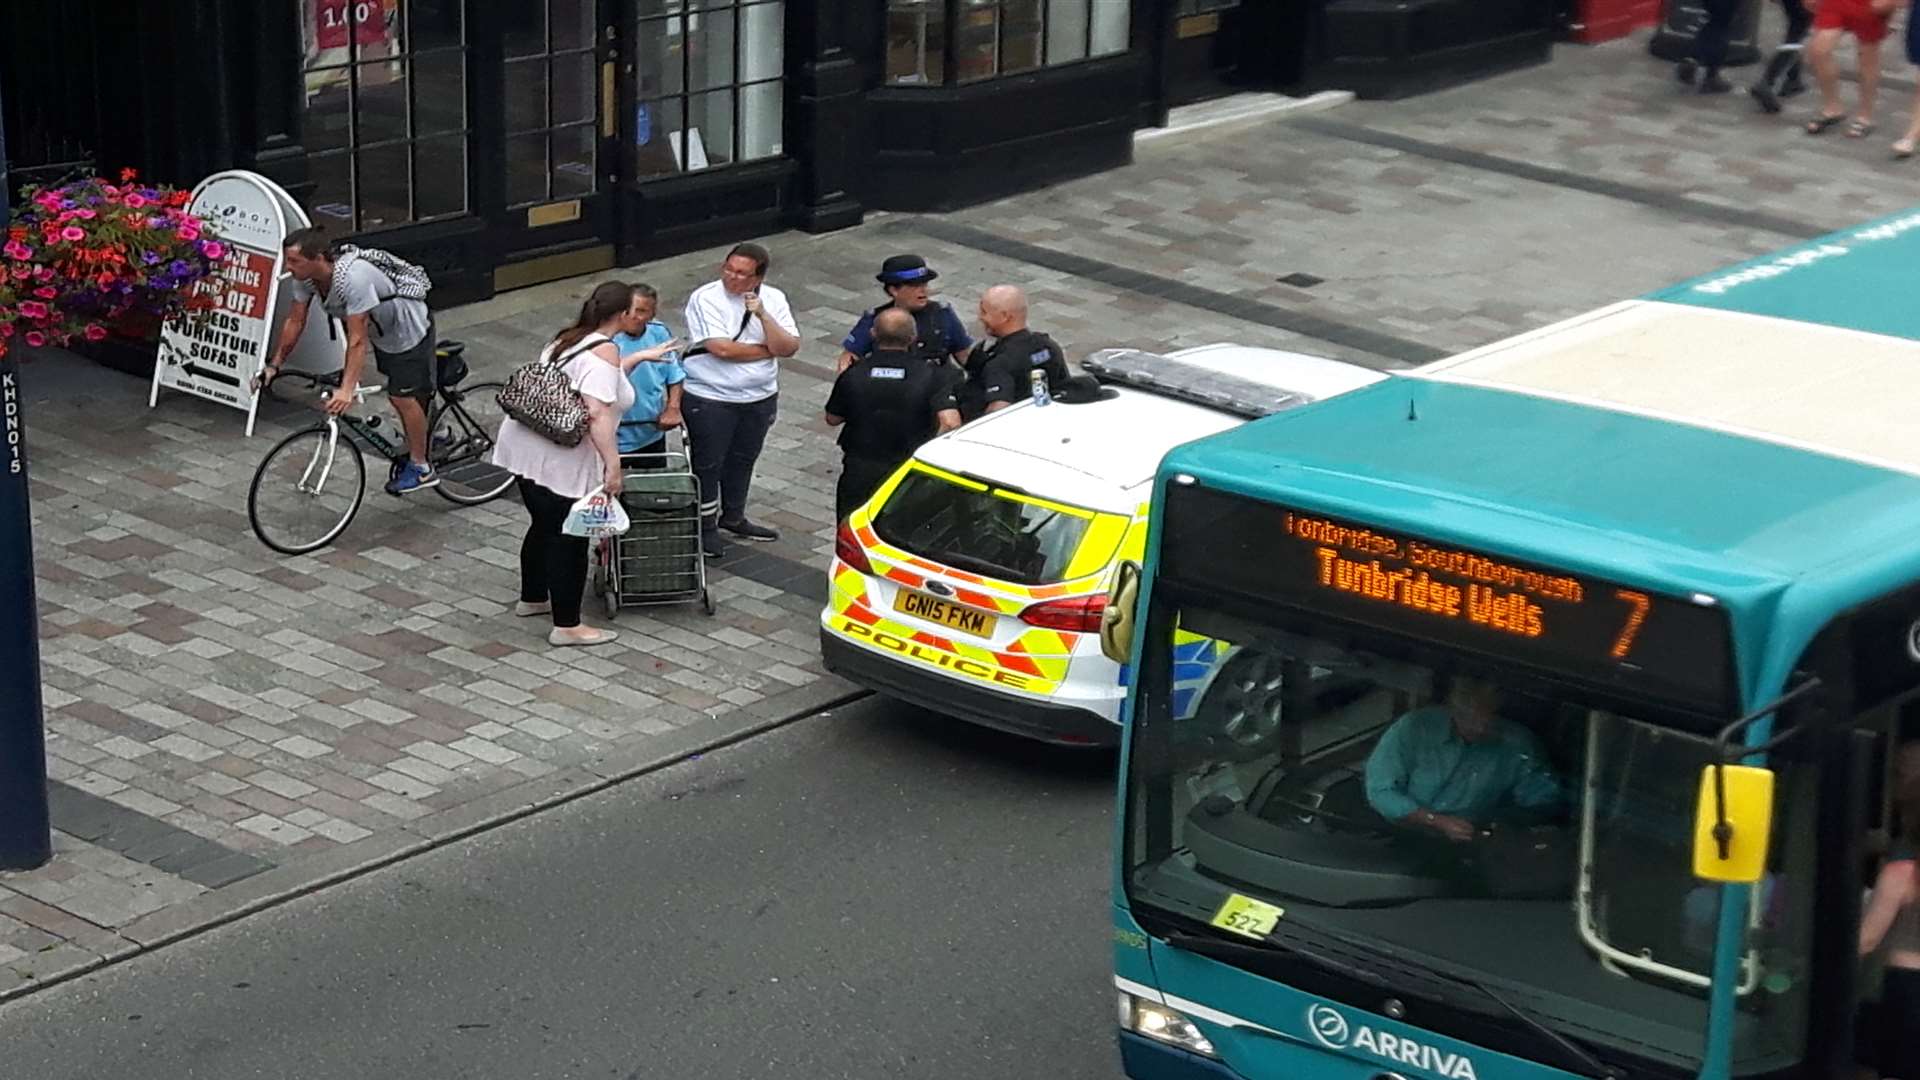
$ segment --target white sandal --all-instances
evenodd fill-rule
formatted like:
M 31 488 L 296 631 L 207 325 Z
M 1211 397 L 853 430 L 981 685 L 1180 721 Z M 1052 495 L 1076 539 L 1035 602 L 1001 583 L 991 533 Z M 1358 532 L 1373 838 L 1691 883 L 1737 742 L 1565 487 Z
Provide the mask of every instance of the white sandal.
M 614 631 L 583 626 L 576 628 L 563 629 L 557 628 L 550 631 L 548 638 L 550 645 L 557 647 L 586 647 L 604 644 L 617 640 L 618 634 Z

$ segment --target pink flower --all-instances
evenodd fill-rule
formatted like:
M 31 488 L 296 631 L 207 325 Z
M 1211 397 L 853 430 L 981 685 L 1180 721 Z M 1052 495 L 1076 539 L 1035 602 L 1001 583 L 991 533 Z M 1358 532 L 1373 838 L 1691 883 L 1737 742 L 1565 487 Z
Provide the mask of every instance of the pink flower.
M 33 250 L 18 240 L 14 240 L 7 243 L 0 251 L 8 258 L 16 260 L 25 260 L 31 257 Z
M 52 280 L 55 272 L 49 267 L 43 266 L 32 267 L 32 276 L 34 280 L 44 282 Z M 16 269 L 16 275 L 22 277 L 27 275 L 23 272 L 28 268 L 22 267 Z
M 29 319 L 39 320 L 47 318 L 49 313 L 47 306 L 39 301 L 22 301 L 19 305 L 19 311 L 22 316 Z
M 202 245 L 201 250 L 204 255 L 211 259 L 221 259 L 226 253 L 226 247 L 217 241 L 208 241 Z
M 57 290 L 51 286 L 42 286 L 34 290 L 34 295 L 43 300 L 53 300 L 57 298 L 58 294 Z
M 137 193 L 133 193 L 126 196 L 124 201 L 126 206 L 132 209 L 140 209 L 148 206 L 148 201 Z
M 72 212 L 74 217 L 89 221 L 97 216 L 94 210 L 87 209 L 79 209 Z
M 197 240 L 200 235 L 200 231 L 196 224 L 189 223 L 184 225 L 179 229 L 177 234 L 181 240 L 191 242 Z
M 71 242 L 78 242 L 86 239 L 86 234 L 83 229 L 77 226 L 68 226 L 60 231 L 60 237 L 65 240 Z
M 108 331 L 103 327 L 97 324 L 89 324 L 84 331 L 84 336 L 88 342 L 97 342 L 103 340 L 108 336 Z
M 39 331 L 28 331 L 24 336 L 24 340 L 27 345 L 31 347 L 39 347 L 44 346 L 47 342 L 47 338 L 45 334 Z

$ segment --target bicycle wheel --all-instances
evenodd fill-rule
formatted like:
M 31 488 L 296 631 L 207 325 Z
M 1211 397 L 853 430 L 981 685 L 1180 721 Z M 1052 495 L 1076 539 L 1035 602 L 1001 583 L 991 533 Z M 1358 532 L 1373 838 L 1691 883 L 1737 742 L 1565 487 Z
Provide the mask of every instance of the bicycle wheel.
M 504 417 L 495 398 L 503 385 L 497 381 L 447 388 L 437 400 L 429 421 L 429 458 L 441 482 L 434 490 L 457 505 L 478 505 L 499 497 L 514 483 L 514 476 L 490 462 L 494 441 Z
M 306 554 L 330 543 L 348 527 L 364 499 L 366 474 L 362 451 L 348 436 L 324 424 L 293 433 L 276 444 L 263 459 L 250 485 L 247 513 L 254 532 L 265 545 L 277 552 L 290 555 Z

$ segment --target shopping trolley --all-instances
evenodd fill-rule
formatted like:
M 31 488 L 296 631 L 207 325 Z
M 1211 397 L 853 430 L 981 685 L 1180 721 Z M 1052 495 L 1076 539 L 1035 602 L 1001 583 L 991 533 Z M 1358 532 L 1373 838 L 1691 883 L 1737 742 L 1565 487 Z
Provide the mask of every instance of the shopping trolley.
M 623 489 L 619 499 L 631 522 L 627 533 L 595 542 L 592 587 L 602 599 L 609 618 L 616 617 L 620 608 L 699 601 L 707 615 L 716 610 L 707 585 L 704 553 L 701 541 L 700 493 L 684 434 L 680 449 L 654 454 L 621 455 Z

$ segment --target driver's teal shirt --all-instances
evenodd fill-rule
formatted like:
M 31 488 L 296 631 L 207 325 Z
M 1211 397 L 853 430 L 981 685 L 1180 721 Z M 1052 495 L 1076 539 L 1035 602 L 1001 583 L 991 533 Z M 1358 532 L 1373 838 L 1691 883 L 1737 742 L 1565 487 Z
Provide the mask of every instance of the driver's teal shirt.
M 1561 801 L 1561 786 L 1547 763 L 1541 745 L 1524 726 L 1498 719 L 1486 740 L 1470 744 L 1456 733 L 1448 706 L 1432 705 L 1411 711 L 1387 728 L 1365 766 L 1365 786 L 1368 803 L 1387 819 L 1398 821 L 1421 809 L 1461 817 L 1480 825 L 1493 820 L 1504 805 L 1532 810 L 1547 808 Z

